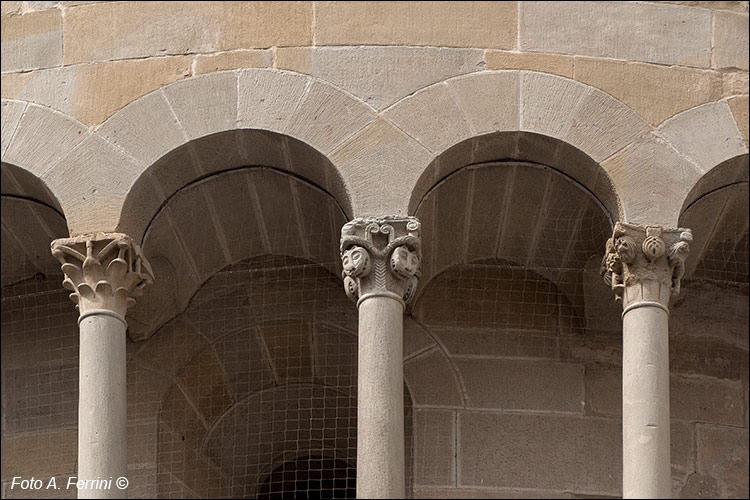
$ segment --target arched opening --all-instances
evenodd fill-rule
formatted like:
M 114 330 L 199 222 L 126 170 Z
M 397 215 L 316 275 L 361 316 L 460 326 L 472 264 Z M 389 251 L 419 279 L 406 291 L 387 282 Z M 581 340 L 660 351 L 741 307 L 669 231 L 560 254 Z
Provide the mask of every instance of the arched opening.
M 276 499 L 289 497 L 314 499 L 331 498 L 356 498 L 356 470 L 346 462 L 321 456 L 312 456 L 308 455 L 284 462 L 267 476 L 259 488 L 258 499 Z

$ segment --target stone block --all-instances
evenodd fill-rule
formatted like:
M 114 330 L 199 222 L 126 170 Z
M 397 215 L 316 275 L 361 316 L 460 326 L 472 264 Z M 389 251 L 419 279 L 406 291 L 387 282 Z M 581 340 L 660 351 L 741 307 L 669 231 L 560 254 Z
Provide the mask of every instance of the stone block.
M 646 134 L 602 162 L 602 166 L 612 179 L 623 202 L 624 219 L 632 223 L 653 224 L 671 227 L 678 227 L 679 216 L 684 199 L 700 176 L 698 168 L 653 134 Z
M 670 406 L 672 419 L 718 424 L 742 426 L 744 422 L 744 390 L 742 382 L 697 375 L 671 375 L 670 380 Z
M 351 93 L 378 110 L 384 109 L 406 96 L 420 89 L 455 76 L 483 70 L 483 51 L 475 49 L 420 47 L 371 47 L 325 47 L 281 49 L 277 53 L 277 67 L 305 73 L 324 80 Z M 402 68 L 420 68 L 419 71 L 404 72 Z
M 432 152 L 439 153 L 465 139 L 471 137 L 472 133 L 469 123 L 464 119 L 460 108 L 453 97 L 447 84 L 441 83 L 432 86 L 402 100 L 384 112 L 383 116 L 406 133 Z
M 158 477 L 157 466 L 152 467 L 134 468 L 128 468 L 128 481 L 129 479 L 128 494 L 128 498 L 157 498 L 158 492 Z
M 454 358 L 453 362 L 465 387 L 468 408 L 477 409 L 526 410 L 559 412 L 582 413 L 584 409 L 584 370 L 582 365 L 577 364 L 530 360 Z
M 258 326 L 260 337 L 268 354 L 271 365 L 278 381 L 286 381 L 290 379 L 309 379 L 313 377 L 312 354 L 312 324 L 308 321 L 289 321 L 282 320 L 266 322 Z
M 415 354 L 426 350 L 435 344 L 433 338 L 418 322 L 405 315 L 404 320 L 403 349 L 404 359 L 409 358 Z
M 136 423 L 129 423 L 127 430 L 127 439 L 128 455 L 127 459 L 128 467 L 134 469 L 140 469 L 146 466 L 156 466 L 157 462 L 157 446 L 158 440 L 157 423 L 155 419 L 150 421 L 143 421 Z
M 717 484 L 720 498 L 747 498 L 749 493 L 748 478 L 748 428 L 723 427 L 700 424 L 697 427 L 697 472 L 714 479 Z
M 313 336 L 314 362 L 314 375 L 326 385 L 339 388 L 352 394 L 356 394 L 357 386 L 357 369 L 358 359 L 357 338 L 353 335 L 315 325 L 315 330 Z
M 409 360 L 404 363 L 404 378 L 414 401 L 415 407 L 426 406 L 459 407 L 463 406 L 463 398 L 460 384 L 448 358 L 437 347 Z
M 55 9 L 37 12 L 30 12 L 23 15 L 3 17 L 1 38 L 2 40 L 1 61 L 0 65 L 2 73 L 18 71 L 25 71 L 61 65 L 63 60 L 63 48 L 62 11 Z
M 312 4 L 308 2 L 231 2 L 218 4 L 205 2 L 148 2 L 134 9 L 128 4 L 101 2 L 66 9 L 64 39 L 65 52 L 64 56 L 65 64 L 190 53 L 206 53 L 236 49 L 265 48 L 276 46 L 290 46 L 309 45 L 312 41 Z
M 271 67 L 273 62 L 273 55 L 271 50 L 243 49 L 238 50 L 211 54 L 200 54 L 196 56 L 193 62 L 193 74 L 197 75 L 221 71 L 248 68 L 264 68 Z
M 178 120 L 185 132 L 189 140 L 218 132 L 235 128 L 237 120 L 237 106 L 238 88 L 236 72 L 223 72 L 193 78 L 165 87 L 163 91 Z
M 99 129 L 97 133 L 113 144 L 123 149 L 140 164 L 145 168 L 151 166 L 157 159 L 186 142 L 185 133 L 170 107 L 162 91 L 157 91 L 141 98 L 126 107 L 106 121 Z
M 467 121 L 474 135 L 478 135 L 498 131 L 513 131 L 517 130 L 519 119 L 519 72 L 495 72 L 456 78 L 447 82 L 449 90 Z
M 29 105 L 20 120 L 17 131 L 12 141 L 7 147 L 3 160 L 7 162 L 19 165 L 38 176 L 44 175 L 55 163 L 68 154 L 80 143 L 89 136 L 88 131 L 83 125 L 62 114 L 37 105 Z
M 9 100 L 3 99 L 1 104 L 2 108 L 2 113 L 0 114 L 1 124 L 1 136 L 2 140 L 1 145 L 1 152 L 4 159 L 6 149 L 10 143 L 12 138 L 15 134 L 19 122 L 27 106 L 27 103 L 13 100 Z
M 391 1 L 367 3 L 357 3 L 338 1 L 318 2 L 316 6 L 315 39 L 317 45 L 398 45 L 495 48 L 508 49 L 515 48 L 517 35 L 517 7 L 515 2 L 473 2 L 455 3 L 449 2 L 409 3 Z
M 238 125 L 250 128 L 262 128 L 282 132 L 286 130 L 291 120 L 291 117 L 308 90 L 310 78 L 286 72 L 278 71 L 247 70 L 240 72 L 238 86 L 239 97 L 238 101 Z
M 23 9 L 23 2 L 17 1 L 2 1 L 0 4 L 0 15 L 4 16 L 8 16 L 17 15 L 21 13 Z
M 744 141 L 745 148 L 747 148 L 750 143 L 749 134 L 750 121 L 748 116 L 749 100 L 749 96 L 739 96 L 728 99 L 727 101 L 735 121 Z
M 355 216 L 385 214 L 406 215 L 412 187 L 432 157 L 428 150 L 403 131 L 384 119 L 378 119 L 334 151 L 330 156 L 331 161 L 338 167 L 351 195 Z M 393 187 L 385 192 L 371 189 L 372 185 L 390 185 Z M 396 178 L 400 180 L 397 184 L 391 181 Z M 408 171 L 402 167 L 408 165 Z
M 605 364 L 598 363 L 586 365 L 586 395 L 587 413 L 604 416 L 617 416 L 622 414 L 622 368 L 618 366 L 609 366 Z
M 689 475 L 684 486 L 679 490 L 679 498 L 688 499 L 720 498 L 717 482 L 714 478 L 696 472 Z
M 674 148 L 693 162 L 705 173 L 724 161 L 738 155 L 745 154 L 747 150 L 734 119 L 729 106 L 724 100 L 712 103 L 705 104 L 684 112 L 666 121 L 660 128 L 661 135 L 669 141 Z
M 553 331 L 546 333 L 542 331 L 536 332 L 505 329 L 482 329 L 478 328 L 462 329 L 432 328 L 431 332 L 446 350 L 449 356 L 482 356 L 505 357 L 542 358 L 558 358 L 558 340 Z
M 322 153 L 326 155 L 377 117 L 373 108 L 361 101 L 328 84 L 316 80 L 311 85 L 308 91 L 291 118 L 287 131 L 291 135 L 304 141 Z
M 17 99 L 40 104 L 61 112 L 70 115 L 75 101 L 74 96 L 75 92 L 76 72 L 80 69 L 76 66 L 68 66 L 21 73 L 10 73 L 2 75 L 2 85 L 0 89 L 3 98 Z
M 575 79 L 603 90 L 633 109 L 652 125 L 656 126 L 665 120 L 683 111 L 720 98 L 722 91 L 722 75 L 716 72 L 677 67 L 670 67 L 632 62 L 576 57 L 575 66 Z
M 456 411 L 416 409 L 414 413 L 415 434 L 414 439 L 414 461 L 415 465 L 413 483 L 415 488 L 422 486 L 455 486 L 456 426 Z
M 181 368 L 176 377 L 195 411 L 199 413 L 203 422 L 209 427 L 234 403 L 226 379 L 224 369 L 213 348 L 206 346 L 197 353 Z
M 722 97 L 744 94 L 748 94 L 750 87 L 750 78 L 747 71 L 724 71 L 722 74 Z
M 458 487 L 538 489 L 596 492 L 600 495 L 619 495 L 621 491 L 621 422 L 617 419 L 555 415 L 519 414 L 461 411 L 458 416 L 459 447 L 458 452 Z
M 737 13 L 722 11 L 714 11 L 713 68 L 735 68 L 747 71 L 749 67 L 749 47 L 750 43 L 748 25 L 748 13 Z
M 619 2 L 580 2 L 550 5 L 545 2 L 520 2 L 519 7 L 519 47 L 521 51 L 571 54 L 707 68 L 710 63 L 712 28 L 710 10 L 644 3 L 627 4 Z
M 527 70 L 531 71 L 549 73 L 573 79 L 574 57 L 558 54 L 547 54 L 528 52 L 519 52 L 492 50 L 486 50 L 485 55 L 486 70 Z
M 691 473 L 695 470 L 696 445 L 695 440 L 695 429 L 693 423 L 671 420 L 670 425 L 671 461 L 673 476 Z
M 77 429 L 71 429 L 13 437 L 6 434 L 3 439 L 2 480 L 9 481 L 15 476 L 22 476 L 25 480 L 32 476 L 39 477 L 48 477 L 60 474 L 74 474 L 77 456 Z
M 559 139 L 565 137 L 573 124 L 573 120 L 582 103 L 591 95 L 593 89 L 572 80 L 550 75 L 538 73 L 524 72 L 521 77 L 521 115 L 520 126 L 521 130 L 534 132 Z

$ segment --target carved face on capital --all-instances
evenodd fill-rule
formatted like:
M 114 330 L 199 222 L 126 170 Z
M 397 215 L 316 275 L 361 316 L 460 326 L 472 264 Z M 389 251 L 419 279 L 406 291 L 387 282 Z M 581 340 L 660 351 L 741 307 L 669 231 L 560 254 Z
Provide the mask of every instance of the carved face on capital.
M 411 251 L 405 246 L 400 246 L 395 249 L 392 254 L 390 260 L 391 268 L 396 275 L 406 279 L 415 276 L 418 270 L 420 262 L 417 254 Z
M 635 260 L 637 248 L 634 240 L 628 236 L 621 236 L 616 239 L 614 243 L 616 252 L 622 262 L 626 264 L 631 264 Z
M 363 247 L 357 246 L 353 246 L 343 254 L 342 259 L 343 270 L 345 275 L 356 278 L 364 276 L 370 272 L 371 262 L 369 254 Z

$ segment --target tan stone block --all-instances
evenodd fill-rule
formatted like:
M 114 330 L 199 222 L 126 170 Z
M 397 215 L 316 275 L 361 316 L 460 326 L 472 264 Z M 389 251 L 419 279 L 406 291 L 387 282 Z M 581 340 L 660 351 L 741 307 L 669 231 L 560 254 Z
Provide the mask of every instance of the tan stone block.
M 296 109 L 306 94 L 310 80 L 308 77 L 287 72 L 249 69 L 240 72 L 238 86 L 238 125 L 247 128 L 262 128 L 283 133 L 287 128 Z
M 736 68 L 747 71 L 749 67 L 749 62 L 750 57 L 749 48 L 750 43 L 748 26 L 749 22 L 747 13 L 736 13 L 721 11 L 715 11 L 714 16 L 713 67 L 718 68 Z
M 472 133 L 469 123 L 464 119 L 460 109 L 446 83 L 440 83 L 432 86 L 400 101 L 383 113 L 384 117 L 412 137 L 429 150 L 435 153 L 441 152 L 463 140 L 471 137 Z
M 409 45 L 426 46 L 496 48 L 509 49 L 516 47 L 517 7 L 515 2 L 423 2 L 419 3 L 390 1 L 378 2 L 352 2 L 335 1 L 316 3 L 315 41 L 317 45 Z
M 297 46 L 311 44 L 312 2 L 149 2 L 141 4 L 135 9 L 129 3 L 103 2 L 66 9 L 64 39 L 66 64 L 117 59 L 144 57 L 168 54 L 223 51 L 241 48 L 265 48 L 275 46 Z
M 5 16 L 15 15 L 20 14 L 23 8 L 23 2 L 15 1 L 2 1 L 0 4 L 0 15 Z
M 456 415 L 455 411 L 416 409 L 414 413 L 415 434 L 414 439 L 414 460 L 415 466 L 413 483 L 416 488 L 427 485 L 434 486 L 455 486 L 455 479 Z
M 657 125 L 677 113 L 704 103 L 714 101 L 720 97 L 722 90 L 721 74 L 715 72 L 676 67 L 670 67 L 610 60 L 575 57 L 575 79 L 603 90 L 632 108 L 652 125 Z
M 27 106 L 27 103 L 13 100 L 2 99 L 2 113 L 0 113 L 1 125 L 1 133 L 2 141 L 1 150 L 3 158 L 7 147 L 10 143 L 20 120 Z
M 661 135 L 680 153 L 689 159 L 705 173 L 709 171 L 719 164 L 730 158 L 747 153 L 746 148 L 729 107 L 725 101 L 705 104 L 684 112 L 664 122 L 660 128 Z
M 274 68 L 279 69 L 292 71 L 305 74 L 310 74 L 312 47 L 290 47 L 288 48 L 277 48 L 275 51 Z
M 1 72 L 22 71 L 49 67 L 62 64 L 62 46 L 63 36 L 61 11 L 56 9 L 37 12 L 32 12 L 18 16 L 7 16 L 3 18 L 1 31 L 2 47 L 1 58 Z
M 477 409 L 528 410 L 582 413 L 584 408 L 584 367 L 578 364 L 527 360 L 454 358 L 453 362 L 457 369 L 465 388 L 467 397 L 467 407 Z
M 415 406 L 431 406 L 436 405 L 446 407 L 459 407 L 463 405 L 463 398 L 460 384 L 447 357 L 437 347 L 404 362 L 404 378 L 414 401 Z
M 2 75 L 2 85 L 0 89 L 3 98 L 19 99 L 40 104 L 69 115 L 73 106 L 73 95 L 75 91 L 75 76 L 77 69 L 76 65 L 71 67 L 55 68 L 22 73 L 11 73 Z
M 708 67 L 710 62 L 711 38 L 711 12 L 707 10 L 654 4 L 611 2 L 574 2 L 555 4 L 553 9 L 545 2 L 519 2 L 519 47 L 521 51 L 570 54 L 688 66 Z
M 701 0 L 691 1 L 669 0 L 662 0 L 658 1 L 654 0 L 649 3 L 662 3 L 680 5 L 684 6 L 708 8 L 716 10 L 727 10 L 737 12 L 748 12 L 748 1 L 709 1 Z
M 234 51 L 211 54 L 200 54 L 196 56 L 193 65 L 193 73 L 196 75 L 220 71 L 247 68 L 258 68 L 271 67 L 273 56 L 270 50 L 243 50 Z
M 618 471 L 622 468 L 621 420 L 571 416 L 460 411 L 458 417 L 459 450 L 458 487 L 551 489 L 561 491 L 586 491 L 615 496 L 621 494 L 621 476 Z
M 66 430 L 15 437 L 5 435 L 3 439 L 2 481 L 10 480 L 15 476 L 22 476 L 27 479 L 33 476 L 49 477 L 59 474 L 74 473 L 77 455 L 77 429 Z
M 749 106 L 749 96 L 738 96 L 727 100 L 737 126 L 741 132 L 746 148 L 750 144 L 749 133 L 749 114 L 748 110 Z
M 750 82 L 748 71 L 724 71 L 722 74 L 722 97 L 725 97 L 744 94 L 749 94 Z
M 717 424 L 742 426 L 744 422 L 744 390 L 742 382 L 697 375 L 671 375 L 670 380 L 670 403 L 671 415 L 673 419 Z
M 697 445 L 698 449 L 696 471 L 714 478 L 717 482 L 721 498 L 748 498 L 748 428 L 723 427 L 700 424 L 697 427 Z
M 448 88 L 469 124 L 474 135 L 479 135 L 496 131 L 512 131 L 517 130 L 519 119 L 519 96 L 520 80 L 518 72 L 498 72 L 454 78 L 447 82 Z
M 485 55 L 486 69 L 491 70 L 504 70 L 508 69 L 521 70 L 526 70 L 549 73 L 570 78 L 573 78 L 574 57 L 570 56 L 558 54 L 548 54 L 525 52 L 518 52 L 491 50 L 486 50 Z

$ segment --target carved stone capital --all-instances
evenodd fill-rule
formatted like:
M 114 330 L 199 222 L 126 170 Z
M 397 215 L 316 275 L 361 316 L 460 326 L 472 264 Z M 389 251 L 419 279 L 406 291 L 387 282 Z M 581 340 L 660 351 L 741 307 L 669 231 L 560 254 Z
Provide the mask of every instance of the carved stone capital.
M 146 285 L 153 282 L 153 273 L 140 248 L 128 235 L 117 233 L 98 233 L 89 235 L 54 240 L 51 244 L 52 255 L 62 264 L 62 270 L 66 276 L 63 282 L 65 288 L 72 291 L 70 297 L 82 315 L 91 310 L 107 310 L 115 313 L 124 318 L 127 308 L 135 303 L 135 297 L 141 294 Z
M 344 284 L 347 295 L 353 300 L 359 302 L 370 296 L 390 296 L 407 304 L 414 298 L 420 273 L 419 269 L 421 255 L 420 222 L 414 217 L 372 217 L 355 219 L 343 226 L 340 246 L 343 269 Z
M 692 234 L 690 229 L 670 229 L 657 226 L 644 226 L 617 222 L 613 234 L 606 244 L 606 252 L 602 261 L 601 274 L 615 293 L 617 300 L 622 300 L 624 309 L 639 302 L 647 302 L 658 303 L 667 311 L 670 298 L 679 294 L 681 281 L 685 268 L 684 262 L 687 257 Z

